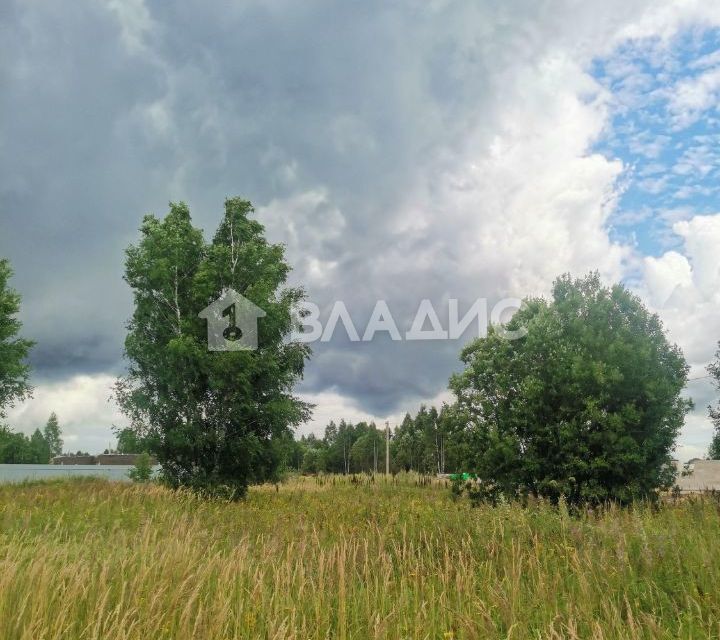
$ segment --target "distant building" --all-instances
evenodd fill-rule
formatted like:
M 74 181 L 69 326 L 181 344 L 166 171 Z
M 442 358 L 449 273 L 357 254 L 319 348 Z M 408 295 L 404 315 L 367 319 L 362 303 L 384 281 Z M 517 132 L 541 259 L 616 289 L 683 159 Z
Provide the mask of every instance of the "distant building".
M 720 491 L 720 460 L 706 460 L 694 458 L 685 465 L 679 462 L 675 461 L 676 470 L 677 472 L 675 484 L 679 489 L 681 493 L 695 493 L 707 491 Z
M 135 465 L 140 454 L 100 454 L 95 456 L 89 455 L 64 455 L 56 456 L 51 460 L 51 464 L 56 465 Z M 154 466 L 158 462 L 152 457 L 150 463 Z
M 56 456 L 51 459 L 51 464 L 60 465 L 92 465 L 96 464 L 95 456 L 87 455 L 72 455 L 62 455 Z

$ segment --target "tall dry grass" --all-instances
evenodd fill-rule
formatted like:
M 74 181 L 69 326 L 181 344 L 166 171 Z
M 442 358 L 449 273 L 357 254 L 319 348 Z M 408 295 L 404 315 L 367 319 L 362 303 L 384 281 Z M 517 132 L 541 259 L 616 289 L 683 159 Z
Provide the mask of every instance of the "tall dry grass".
M 414 479 L 352 483 L 349 479 L 299 479 L 281 486 L 252 489 L 245 503 L 206 502 L 156 486 L 136 486 L 95 481 L 58 482 L 19 486 L 0 486 L 0 639 L 9 640 L 312 638 L 519 638 L 720 638 L 720 520 L 717 503 L 707 500 L 670 505 L 658 510 L 642 507 L 569 517 L 566 512 L 541 505 L 471 509 L 465 501 L 453 502 L 446 487 L 433 483 L 423 486 Z

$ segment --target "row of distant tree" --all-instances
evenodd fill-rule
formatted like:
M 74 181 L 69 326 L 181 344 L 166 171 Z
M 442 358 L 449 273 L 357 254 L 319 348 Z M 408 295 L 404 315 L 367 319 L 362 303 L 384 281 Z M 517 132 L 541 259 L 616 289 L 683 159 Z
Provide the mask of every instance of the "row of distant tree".
M 340 419 L 339 423 L 332 421 L 327 425 L 322 438 L 311 434 L 294 441 L 283 443 L 280 449 L 280 456 L 283 466 L 307 473 L 327 472 L 336 473 L 384 472 L 386 468 L 387 433 L 384 426 L 379 427 L 373 422 L 361 422 L 353 424 Z M 444 404 L 439 412 L 435 407 L 422 407 L 414 417 L 407 413 L 401 424 L 390 427 L 390 468 L 392 472 L 411 470 L 426 474 L 453 472 L 462 467 L 463 447 L 462 424 L 454 418 L 452 407 Z
M 353 424 L 344 420 L 329 422 L 320 438 L 314 434 L 304 435 L 297 439 L 291 432 L 273 439 L 273 454 L 277 461 L 279 470 L 290 470 L 305 473 L 336 473 L 340 474 L 385 472 L 386 466 L 386 427 L 363 421 Z M 440 411 L 422 406 L 415 417 L 407 414 L 401 424 L 390 427 L 390 468 L 392 472 L 405 471 L 415 471 L 426 474 L 450 472 L 460 468 L 462 442 L 458 421 L 453 420 L 451 407 L 444 404 Z M 140 453 L 154 450 L 153 441 L 138 436 L 132 428 L 125 428 L 117 433 L 117 452 L 122 453 Z
M 62 454 L 63 443 L 60 426 L 57 415 L 53 412 L 42 430 L 38 428 L 29 437 L 22 433 L 15 432 L 5 425 L 0 425 L 0 464 L 48 464 L 53 457 Z

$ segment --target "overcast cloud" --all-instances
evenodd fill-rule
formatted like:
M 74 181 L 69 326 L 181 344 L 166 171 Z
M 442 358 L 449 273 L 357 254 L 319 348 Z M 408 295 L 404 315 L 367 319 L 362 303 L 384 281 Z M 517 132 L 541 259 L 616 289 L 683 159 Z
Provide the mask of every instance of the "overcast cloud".
M 601 3 L 433 1 L 325 2 L 154 3 L 141 1 L 8 3 L 0 8 L 0 255 L 9 257 L 16 272 L 13 284 L 22 293 L 25 334 L 39 342 L 33 354 L 35 399 L 12 411 L 11 424 L 28 432 L 57 410 L 71 448 L 103 449 L 112 441 L 110 425 L 123 423 L 109 399 L 111 379 L 121 371 L 124 324 L 131 313 L 131 296 L 122 278 L 124 252 L 145 213 L 165 214 L 169 200 L 188 201 L 196 224 L 210 236 L 219 221 L 225 196 L 242 195 L 253 201 L 272 241 L 286 243 L 294 275 L 327 315 L 331 302 L 343 299 L 361 332 L 378 297 L 387 301 L 402 332 L 408 329 L 420 300 L 430 299 L 446 323 L 447 298 L 458 298 L 465 309 L 476 299 L 547 293 L 556 275 L 599 269 L 605 279 L 627 281 L 661 314 L 700 377 L 720 335 L 720 279 L 714 252 L 720 240 L 719 207 L 688 197 L 675 219 L 654 200 L 628 210 L 622 199 L 630 184 L 663 194 L 662 168 L 656 169 L 665 139 L 615 120 L 617 114 L 640 113 L 656 100 L 664 100 L 669 138 L 716 113 L 720 62 L 697 50 L 695 72 L 657 88 L 658 77 L 625 55 L 628 47 L 651 68 L 668 67 L 682 39 L 713 32 L 720 27 L 720 9 L 703 2 L 613 0 Z M 319 431 L 330 417 L 393 419 L 424 402 L 441 401 L 463 341 L 350 343 L 339 330 L 331 343 L 317 344 L 301 392 L 318 404 L 314 421 L 303 429 Z M 701 400 L 682 437 L 680 457 L 702 453 L 712 433 L 703 408 L 713 397 L 706 380 L 688 389 Z M 705 167 L 711 179 L 719 163 L 697 146 L 675 169 Z M 616 150 L 617 140 L 648 160 L 640 168 Z M 594 71 L 599 60 L 606 64 L 603 78 Z

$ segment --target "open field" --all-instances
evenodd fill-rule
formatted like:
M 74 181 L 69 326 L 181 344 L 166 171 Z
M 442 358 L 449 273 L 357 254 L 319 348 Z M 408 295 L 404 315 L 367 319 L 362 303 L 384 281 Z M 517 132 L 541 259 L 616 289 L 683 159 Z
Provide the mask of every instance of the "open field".
M 206 502 L 157 487 L 84 480 L 0 486 L 0 637 L 4 640 L 96 639 L 375 638 L 720 638 L 720 514 L 714 500 L 688 501 L 656 511 L 647 508 L 591 514 L 576 519 L 545 506 L 471 509 L 465 501 L 453 502 L 446 487 L 436 484 L 423 486 L 411 478 L 354 483 L 346 479 L 298 479 L 278 487 L 253 488 L 243 504 Z

